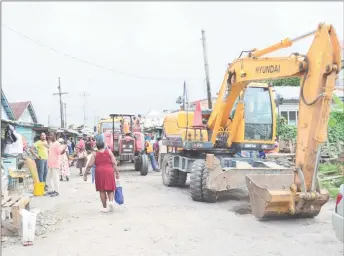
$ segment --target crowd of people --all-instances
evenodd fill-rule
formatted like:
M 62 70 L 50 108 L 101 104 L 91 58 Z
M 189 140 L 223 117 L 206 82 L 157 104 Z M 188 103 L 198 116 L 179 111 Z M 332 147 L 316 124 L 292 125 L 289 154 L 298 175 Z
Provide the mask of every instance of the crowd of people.
M 52 197 L 59 196 L 59 183 L 62 181 L 69 181 L 70 177 L 70 168 L 76 160 L 76 167 L 79 171 L 79 175 L 84 177 L 86 181 L 88 174 L 92 173 L 92 183 L 95 183 L 96 191 L 99 192 L 102 205 L 101 212 L 113 211 L 114 207 L 114 192 L 116 188 L 116 179 L 119 179 L 119 172 L 116 159 L 109 146 L 104 141 L 103 136 L 97 135 L 93 137 L 89 136 L 80 136 L 76 142 L 72 138 L 56 137 L 56 133 L 52 132 L 47 135 L 42 133 L 34 138 L 34 145 L 30 148 L 31 158 L 35 159 L 38 173 L 39 181 L 45 183 L 45 187 L 46 195 Z M 145 150 L 148 156 L 154 171 L 159 171 L 161 163 L 161 154 L 167 153 L 166 147 L 162 145 L 161 137 L 155 140 L 153 136 L 146 136 L 145 141 Z
M 45 183 L 45 189 L 50 197 L 59 196 L 59 182 L 63 176 L 68 177 L 69 175 L 69 164 L 66 165 L 66 158 L 68 164 L 67 146 L 63 144 L 61 140 L 57 140 L 56 133 L 52 132 L 47 137 L 45 133 L 41 133 L 40 137 L 35 137 L 33 146 L 30 150 L 32 154 L 32 158 L 35 160 L 39 177 L 39 181 Z
M 95 146 L 95 140 L 90 137 L 80 137 L 78 143 L 75 143 L 73 138 L 65 138 L 61 137 L 57 139 L 56 133 L 52 132 L 47 136 L 44 132 L 34 138 L 34 143 L 30 150 L 30 157 L 35 160 L 39 179 L 39 181 L 45 183 L 45 191 L 47 191 L 47 195 L 54 196 L 59 196 L 59 181 L 69 181 L 70 173 L 70 168 L 74 162 L 69 160 L 74 156 L 77 161 L 77 166 L 80 170 L 80 176 L 82 176 L 83 170 L 86 166 L 87 162 L 87 152 L 91 152 Z

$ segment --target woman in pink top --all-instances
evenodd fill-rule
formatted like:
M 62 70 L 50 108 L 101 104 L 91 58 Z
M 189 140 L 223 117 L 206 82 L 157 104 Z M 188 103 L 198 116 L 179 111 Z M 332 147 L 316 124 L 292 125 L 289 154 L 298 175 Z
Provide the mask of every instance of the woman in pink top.
M 76 147 L 77 151 L 77 158 L 78 158 L 76 166 L 79 170 L 79 175 L 82 176 L 83 176 L 82 171 L 84 167 L 85 169 L 87 162 L 87 153 L 85 149 L 85 142 L 81 136 L 80 139 Z
M 81 136 L 80 138 L 77 145 L 78 148 L 82 148 L 85 149 L 85 142 Z
M 47 178 L 48 188 L 49 190 L 48 195 L 52 196 L 52 197 L 60 195 L 59 194 L 59 177 L 61 161 L 61 157 L 65 152 L 67 147 L 66 146 L 62 146 L 56 139 L 56 135 L 53 131 L 49 136 L 51 142 L 49 147 L 48 158 L 48 173 Z

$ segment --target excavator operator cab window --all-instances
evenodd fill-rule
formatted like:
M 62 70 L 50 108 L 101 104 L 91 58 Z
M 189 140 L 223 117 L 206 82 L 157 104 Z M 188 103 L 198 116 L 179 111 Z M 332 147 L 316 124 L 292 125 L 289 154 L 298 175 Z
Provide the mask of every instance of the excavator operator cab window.
M 250 87 L 246 90 L 244 99 L 245 109 L 245 140 L 272 140 L 273 123 L 272 106 L 271 101 L 270 92 L 267 88 L 255 87 Z

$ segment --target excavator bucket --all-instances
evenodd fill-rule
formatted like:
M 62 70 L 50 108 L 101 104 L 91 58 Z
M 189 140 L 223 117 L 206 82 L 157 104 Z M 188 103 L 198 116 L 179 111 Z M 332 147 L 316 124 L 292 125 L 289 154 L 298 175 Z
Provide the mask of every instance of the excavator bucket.
M 318 215 L 322 205 L 328 201 L 329 197 L 326 189 L 319 192 L 308 193 L 296 192 L 296 186 L 294 183 L 294 174 L 250 174 L 246 176 L 246 184 L 248 188 L 252 211 L 252 214 L 258 219 L 260 219 L 294 217 L 313 217 Z

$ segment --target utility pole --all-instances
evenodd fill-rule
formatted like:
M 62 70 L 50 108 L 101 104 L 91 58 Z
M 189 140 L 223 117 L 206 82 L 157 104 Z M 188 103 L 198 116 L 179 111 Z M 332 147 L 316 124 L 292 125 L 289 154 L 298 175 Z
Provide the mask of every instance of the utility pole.
M 55 95 L 59 95 L 60 105 L 60 110 L 61 124 L 61 128 L 64 128 L 64 117 L 63 110 L 62 95 L 68 94 L 68 92 L 62 92 L 61 89 L 60 76 L 58 79 L 58 91 L 60 92 L 52 94 Z
M 67 116 L 66 107 L 66 103 L 64 103 L 64 125 L 66 129 L 67 127 Z
M 89 96 L 89 93 L 88 95 L 85 91 L 82 95 L 84 98 L 84 107 L 83 105 L 84 111 L 84 120 L 83 125 L 85 129 L 86 125 L 86 119 L 87 121 L 86 111 L 87 99 L 85 98 Z
M 202 39 L 203 47 L 204 63 L 205 67 L 206 81 L 207 89 L 208 107 L 210 109 L 212 109 L 212 100 L 210 84 L 209 71 L 208 61 L 206 47 L 206 43 L 205 32 L 206 31 L 202 30 Z
M 51 123 L 50 118 L 50 114 L 48 114 L 48 127 L 50 127 Z
M 183 91 L 183 96 L 182 103 L 183 111 L 187 110 L 185 109 L 186 99 L 186 83 L 184 80 Z

